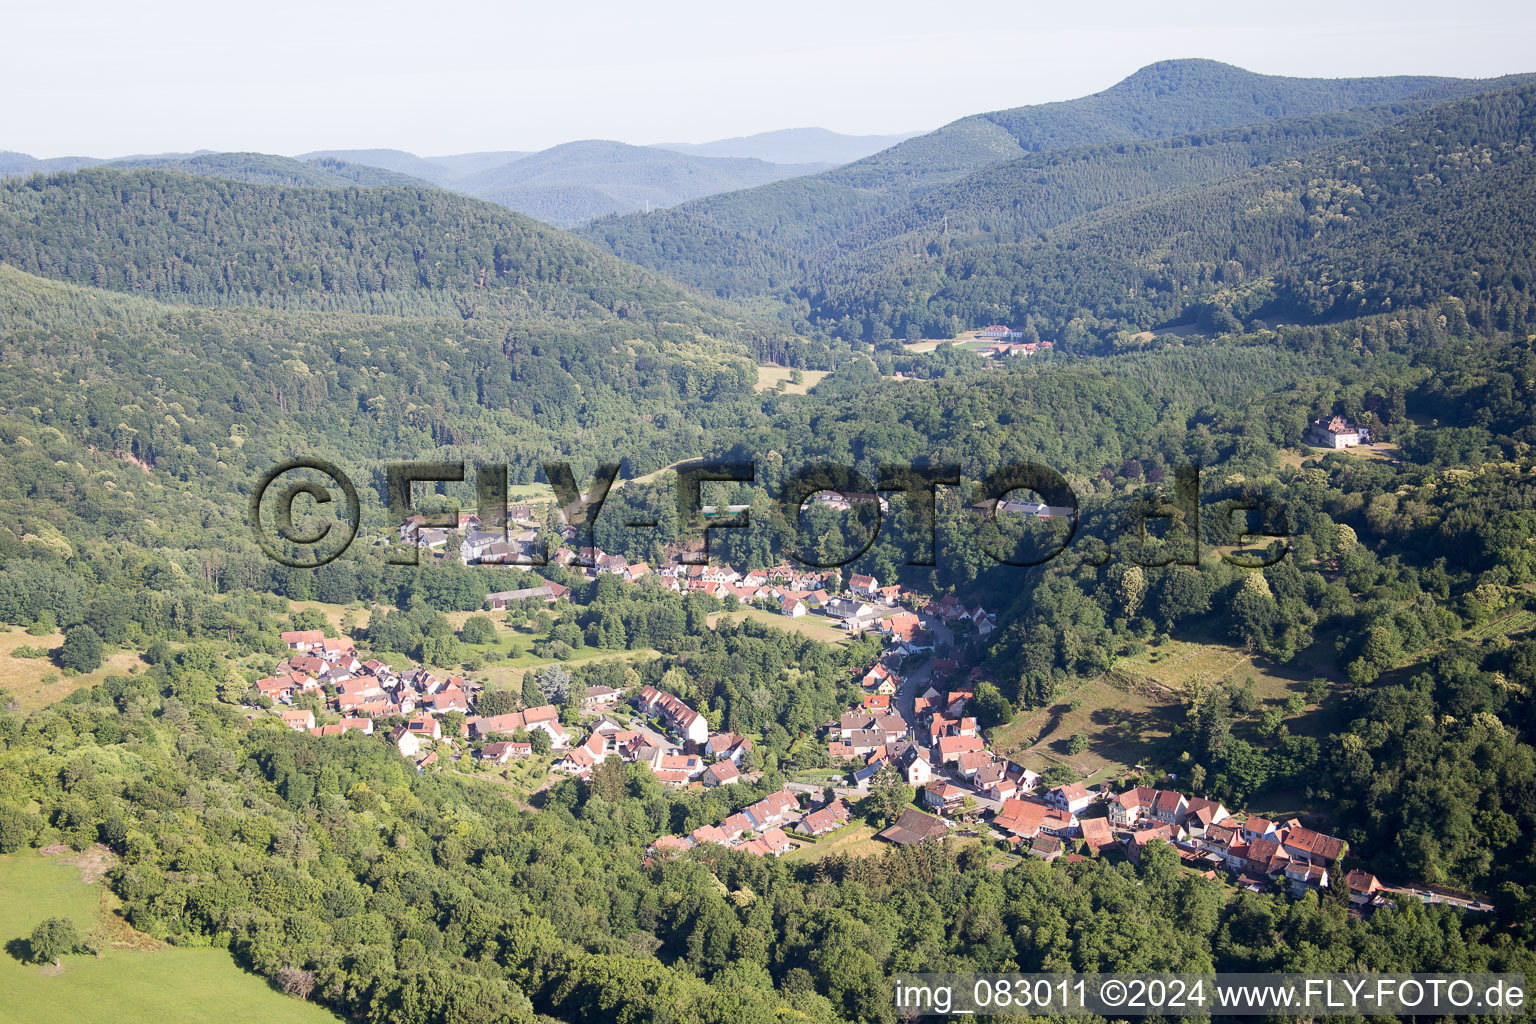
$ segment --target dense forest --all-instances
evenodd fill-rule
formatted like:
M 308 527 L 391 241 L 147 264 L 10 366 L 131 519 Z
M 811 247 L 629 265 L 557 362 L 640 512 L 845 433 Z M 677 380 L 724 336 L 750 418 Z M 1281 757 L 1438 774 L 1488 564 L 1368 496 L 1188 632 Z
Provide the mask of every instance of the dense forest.
M 1496 88 L 1502 82 L 1415 78 L 1321 81 L 1260 76 L 1211 61 L 1172 61 L 1150 66 L 1101 94 L 1078 100 L 994 112 L 964 119 L 835 171 L 689 202 L 659 214 L 600 219 L 582 232 L 626 259 L 657 269 L 707 292 L 722 295 L 786 294 L 809 281 L 828 258 L 913 229 L 942 232 L 946 213 L 955 218 L 949 229 L 963 233 L 973 215 L 1006 236 L 1026 238 L 1074 209 L 1080 213 L 1117 199 L 1146 194 L 1259 164 L 1333 139 L 1359 134 L 1450 99 Z M 1183 153 L 1183 149 L 1215 145 L 1217 152 Z
M 1533 126 L 1533 86 L 1521 87 L 1439 107 L 1373 134 L 1213 183 L 1091 213 L 1035 238 L 961 246 L 881 271 L 865 265 L 808 286 L 805 294 L 818 318 L 865 340 L 941 331 L 950 323 L 1030 322 L 1039 334 L 1079 347 L 1199 316 L 1210 329 L 1231 330 L 1242 320 L 1313 322 L 1413 305 L 1449 292 L 1482 319 L 1496 317 L 1498 329 L 1517 329 L 1528 307 L 1531 254 L 1524 244 L 1531 174 L 1529 144 Z M 1148 252 L 1148 238 L 1160 240 L 1155 254 Z

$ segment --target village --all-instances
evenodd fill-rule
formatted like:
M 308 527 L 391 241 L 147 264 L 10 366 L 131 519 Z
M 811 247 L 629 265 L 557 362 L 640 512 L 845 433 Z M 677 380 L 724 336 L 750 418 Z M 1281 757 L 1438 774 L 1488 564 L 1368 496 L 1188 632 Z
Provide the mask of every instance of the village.
M 666 564 L 656 569 L 596 550 L 560 550 L 559 561 L 591 563 L 580 570 L 588 579 L 607 574 L 633 584 L 652 576 L 667 588 L 773 609 L 783 616 L 823 615 L 851 633 L 873 633 L 882 640 L 880 658 L 860 676 L 861 700 L 821 728 L 826 754 L 844 773 L 828 787 L 791 783 L 713 824 L 656 839 L 645 852 L 652 859 L 711 844 L 759 856 L 780 856 L 851 826 L 872 788 L 894 781 L 916 796 L 875 838 L 897 846 L 959 838 L 991 840 L 1000 848 L 1046 861 L 1120 855 L 1136 864 L 1151 843 L 1167 843 L 1190 870 L 1251 892 L 1282 889 L 1293 895 L 1345 886 L 1351 906 L 1363 913 L 1406 897 L 1483 911 L 1483 904 L 1425 890 L 1391 888 L 1364 870 L 1344 870 L 1347 843 L 1294 820 L 1273 820 L 1227 808 L 1220 801 L 1167 788 L 1046 783 L 1040 774 L 991 750 L 968 708 L 980 670 L 962 671 L 953 650 L 957 634 L 984 636 L 996 627 L 996 615 L 950 596 L 930 601 L 866 575 L 852 574 L 845 589 L 831 592 L 829 575 L 782 566 L 742 573 L 723 565 Z M 315 630 L 282 634 L 291 656 L 256 686 L 288 727 L 320 736 L 374 732 L 376 720 L 405 718 L 385 738 L 421 772 L 433 767 L 442 755 L 504 765 L 544 753 L 553 758 L 551 776 L 585 778 L 608 759 L 646 766 L 665 787 L 710 789 L 760 779 L 750 766 L 751 738 L 711 731 L 703 715 L 674 695 L 647 685 L 632 694 L 597 685 L 585 693 L 581 727 L 562 722 L 558 707 L 545 705 L 493 716 L 475 714 L 481 686 L 460 676 L 440 677 L 422 667 L 397 673 L 379 659 L 359 660 L 352 641 Z M 541 586 L 487 595 L 486 609 L 504 609 L 521 600 L 568 600 L 570 589 L 550 581 Z M 296 694 L 323 691 L 341 721 L 317 726 L 312 711 L 291 706 Z

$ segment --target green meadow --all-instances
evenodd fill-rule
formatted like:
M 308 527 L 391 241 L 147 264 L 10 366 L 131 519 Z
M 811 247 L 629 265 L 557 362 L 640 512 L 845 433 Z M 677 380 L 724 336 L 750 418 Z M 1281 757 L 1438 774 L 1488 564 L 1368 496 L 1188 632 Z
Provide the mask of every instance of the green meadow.
M 225 949 L 164 947 L 133 931 L 104 905 L 113 901 L 100 883 L 84 883 L 79 868 L 31 850 L 0 857 L 0 1022 L 23 1024 L 213 1024 L 335 1024 L 340 1018 L 317 1006 L 279 993 L 259 977 L 241 969 Z M 68 917 L 102 954 L 80 953 L 64 956 L 62 969 L 22 962 L 28 937 L 37 923 L 50 916 Z

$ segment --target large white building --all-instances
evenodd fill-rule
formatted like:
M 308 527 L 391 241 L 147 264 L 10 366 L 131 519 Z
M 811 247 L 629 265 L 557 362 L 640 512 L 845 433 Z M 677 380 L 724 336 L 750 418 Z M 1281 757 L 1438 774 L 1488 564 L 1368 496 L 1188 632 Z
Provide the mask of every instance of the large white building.
M 1370 433 L 1368 428 L 1355 424 L 1342 415 L 1329 416 L 1313 421 L 1306 434 L 1306 440 L 1313 445 L 1329 448 L 1343 449 L 1370 441 Z

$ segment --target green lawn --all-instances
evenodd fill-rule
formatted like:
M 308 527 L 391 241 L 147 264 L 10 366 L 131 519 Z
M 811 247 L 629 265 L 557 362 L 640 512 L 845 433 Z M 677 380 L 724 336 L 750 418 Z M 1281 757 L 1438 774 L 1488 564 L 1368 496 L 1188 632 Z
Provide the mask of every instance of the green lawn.
M 744 606 L 730 611 L 711 613 L 707 622 L 712 628 L 722 617 L 733 619 L 747 617 L 772 627 L 801 634 L 830 645 L 847 645 L 852 641 L 849 633 L 833 624 L 833 620 L 823 615 L 808 615 L 798 618 L 790 618 L 778 613 L 755 607 Z
M 265 980 L 238 967 L 226 950 L 166 947 L 150 950 L 106 946 L 100 958 L 86 953 L 64 957 L 62 972 L 19 961 L 14 954 L 16 939 L 25 940 L 37 923 L 49 916 L 68 916 L 83 934 L 95 930 L 103 919 L 101 885 L 82 883 L 79 869 L 33 851 L 0 856 L 0 1005 L 0 1021 L 33 1024 L 121 1024 L 151 1020 L 157 1024 L 204 1024 L 215 1019 L 223 1024 L 333 1024 L 340 1019 L 320 1007 L 277 993 Z M 126 926 L 116 919 L 116 935 L 126 934 Z

